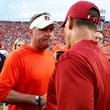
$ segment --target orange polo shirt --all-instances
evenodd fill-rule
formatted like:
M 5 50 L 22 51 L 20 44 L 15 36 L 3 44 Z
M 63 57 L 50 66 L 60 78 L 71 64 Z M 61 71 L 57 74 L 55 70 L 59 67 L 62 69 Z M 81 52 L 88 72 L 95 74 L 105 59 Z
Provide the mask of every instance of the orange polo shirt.
M 43 53 L 40 53 L 35 50 L 29 46 L 24 46 L 20 49 L 16 50 L 11 53 L 10 54 L 6 60 L 4 67 L 0 75 L 0 101 L 4 101 L 8 94 L 11 90 L 14 90 L 18 92 L 29 94 L 40 95 L 38 96 L 45 94 L 47 91 L 48 82 L 53 71 L 55 64 L 55 59 L 52 53 L 51 54 L 49 50 L 47 50 Z M 13 105 L 9 104 L 9 110 L 37 110 L 35 106 L 27 104 L 17 104 Z

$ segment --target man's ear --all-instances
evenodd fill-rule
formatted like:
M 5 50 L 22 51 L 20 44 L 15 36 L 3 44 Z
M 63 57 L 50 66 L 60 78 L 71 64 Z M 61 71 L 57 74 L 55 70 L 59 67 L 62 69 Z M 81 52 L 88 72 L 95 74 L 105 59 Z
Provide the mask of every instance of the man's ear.
M 73 26 L 73 21 L 71 17 L 68 17 L 69 25 L 69 29 L 71 30 Z

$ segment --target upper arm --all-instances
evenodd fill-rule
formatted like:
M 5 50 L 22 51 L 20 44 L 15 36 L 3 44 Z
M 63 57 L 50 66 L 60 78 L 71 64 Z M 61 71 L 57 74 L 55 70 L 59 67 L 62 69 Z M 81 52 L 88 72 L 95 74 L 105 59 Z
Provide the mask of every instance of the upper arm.
M 6 60 L 4 66 L 0 75 L 0 99 L 1 101 L 5 99 L 5 98 L 9 92 L 10 91 L 16 86 L 17 82 L 17 80 L 18 80 L 20 75 L 19 74 L 19 70 L 20 72 L 19 67 L 20 65 L 19 58 L 16 54 L 12 54 L 10 55 L 6 58 Z

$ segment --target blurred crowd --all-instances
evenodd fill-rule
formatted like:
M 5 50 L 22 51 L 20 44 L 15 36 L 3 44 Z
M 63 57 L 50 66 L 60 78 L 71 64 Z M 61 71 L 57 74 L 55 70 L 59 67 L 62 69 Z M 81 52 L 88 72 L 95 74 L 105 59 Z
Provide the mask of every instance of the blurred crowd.
M 0 39 L 2 44 L 2 48 L 3 48 L 9 52 L 12 51 L 12 47 L 14 42 L 17 38 L 21 38 L 25 40 L 26 43 L 29 43 L 31 38 L 30 35 L 31 37 L 30 33 L 31 35 L 29 28 L 29 22 L 18 22 L 4 21 L 0 21 Z M 55 34 L 54 39 L 53 46 L 55 43 L 56 42 L 57 42 L 64 37 L 63 28 L 61 28 L 59 27 L 62 22 L 55 22 L 55 26 L 54 33 L 55 31 L 54 36 Z M 102 43 L 107 43 L 103 45 L 105 45 L 110 43 L 110 22 L 105 22 L 103 27 L 104 37 L 104 42 Z

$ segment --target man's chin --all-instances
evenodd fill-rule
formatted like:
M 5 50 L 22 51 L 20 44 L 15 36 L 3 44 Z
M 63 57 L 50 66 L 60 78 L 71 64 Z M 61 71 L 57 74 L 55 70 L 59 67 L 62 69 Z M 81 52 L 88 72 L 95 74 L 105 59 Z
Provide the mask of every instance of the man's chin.
M 50 45 L 46 45 L 41 47 L 40 46 L 40 50 L 44 50 L 48 48 L 49 46 Z

